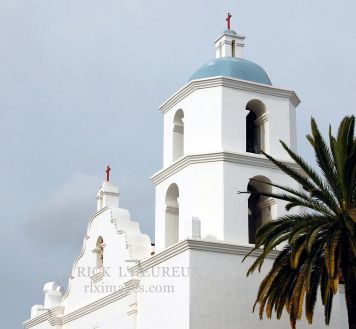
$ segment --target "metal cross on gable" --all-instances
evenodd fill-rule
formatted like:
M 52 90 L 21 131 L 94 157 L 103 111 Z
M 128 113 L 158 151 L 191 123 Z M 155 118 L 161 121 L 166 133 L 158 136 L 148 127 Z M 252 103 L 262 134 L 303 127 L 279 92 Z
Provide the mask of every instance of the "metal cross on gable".
M 227 23 L 227 27 L 229 31 L 230 29 L 231 18 L 232 16 L 229 12 L 226 19 Z
M 110 176 L 110 171 L 111 169 L 109 165 L 108 164 L 106 171 L 106 181 L 109 182 Z

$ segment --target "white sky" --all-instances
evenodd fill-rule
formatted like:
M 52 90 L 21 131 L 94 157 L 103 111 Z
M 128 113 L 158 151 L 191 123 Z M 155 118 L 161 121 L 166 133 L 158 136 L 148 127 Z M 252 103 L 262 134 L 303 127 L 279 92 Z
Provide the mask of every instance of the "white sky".
M 43 303 L 42 290 L 44 282 L 58 280 L 65 286 L 74 259 L 80 250 L 88 218 L 94 209 L 96 189 L 103 178 L 106 165 L 111 164 L 113 182 L 120 186 L 121 202 L 141 224 L 141 229 L 153 238 L 154 190 L 148 178 L 161 167 L 162 133 L 162 119 L 158 106 L 186 82 L 195 70 L 214 56 L 213 41 L 225 27 L 225 16 L 228 11 L 232 13 L 232 28 L 247 36 L 245 57 L 261 65 L 268 73 L 274 86 L 295 90 L 303 102 L 298 109 L 299 152 L 311 159 L 304 136 L 308 132 L 310 116 L 314 116 L 324 131 L 330 122 L 335 128 L 343 115 L 356 112 L 354 101 L 356 86 L 356 2 L 352 0 L 330 1 L 243 0 L 238 1 L 186 0 L 175 1 L 63 0 L 0 0 L 0 143 L 1 155 L 0 168 L 2 187 L 0 198 L 3 250 L 0 256 L 2 289 L 0 300 L 0 316 L 4 329 L 22 328 L 21 322 L 29 317 L 30 306 Z

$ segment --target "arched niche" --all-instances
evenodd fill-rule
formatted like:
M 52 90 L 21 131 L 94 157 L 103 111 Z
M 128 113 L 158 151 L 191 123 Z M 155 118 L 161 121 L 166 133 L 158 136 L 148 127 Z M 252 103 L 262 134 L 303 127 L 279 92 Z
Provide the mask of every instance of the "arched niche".
M 249 180 L 248 184 L 247 189 L 251 194 L 248 199 L 248 225 L 249 243 L 254 244 L 256 240 L 256 233 L 260 226 L 269 221 L 276 218 L 277 211 L 276 208 L 276 203 L 274 199 L 266 196 L 259 195 L 256 193 L 272 193 L 272 186 L 262 183 L 264 182 L 271 183 L 270 179 L 264 176 L 256 176 Z
M 262 151 L 268 152 L 269 141 L 268 130 L 268 120 L 266 112 L 266 107 L 263 102 L 257 99 L 254 99 L 249 101 L 246 105 L 246 111 L 248 112 L 246 116 L 246 152 L 258 154 Z
M 97 239 L 95 248 L 92 252 L 96 254 L 96 267 L 97 269 L 101 269 L 103 268 L 104 256 L 104 241 L 101 235 Z
M 173 161 L 175 161 L 184 155 L 184 120 L 183 122 L 184 117 L 184 113 L 182 109 L 179 109 L 175 114 L 173 121 L 173 143 L 172 147 L 173 153 Z
M 165 211 L 165 246 L 168 247 L 173 244 L 179 241 L 179 190 L 177 184 L 173 183 L 168 187 L 166 194 L 165 202 L 166 206 Z

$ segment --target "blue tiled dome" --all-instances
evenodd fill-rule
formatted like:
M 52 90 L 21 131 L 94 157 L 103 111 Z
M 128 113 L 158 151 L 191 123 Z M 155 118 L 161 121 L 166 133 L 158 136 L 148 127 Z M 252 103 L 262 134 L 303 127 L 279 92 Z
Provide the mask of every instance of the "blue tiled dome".
M 258 65 L 250 61 L 241 58 L 231 57 L 222 57 L 210 61 L 204 65 L 193 74 L 189 80 L 189 81 L 197 79 L 207 78 L 216 76 L 220 76 L 229 77 L 237 79 L 245 80 L 261 84 L 272 85 L 270 80 L 266 72 Z

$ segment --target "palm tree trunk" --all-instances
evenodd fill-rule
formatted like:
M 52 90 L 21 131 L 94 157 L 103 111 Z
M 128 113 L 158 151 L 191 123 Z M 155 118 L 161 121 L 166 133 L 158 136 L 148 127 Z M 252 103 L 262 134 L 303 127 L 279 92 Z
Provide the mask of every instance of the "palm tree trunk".
M 345 280 L 345 292 L 346 302 L 348 314 L 349 329 L 356 329 L 356 281 L 353 277 L 353 279 L 349 280 L 348 284 Z
M 345 283 L 345 294 L 348 317 L 349 329 L 356 329 L 356 279 L 352 269 L 353 264 L 355 260 L 353 256 L 349 250 L 348 255 L 348 262 L 343 261 L 344 265 L 342 269 L 344 277 Z

